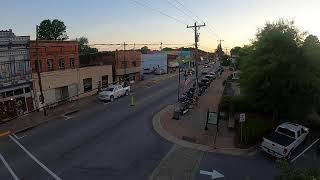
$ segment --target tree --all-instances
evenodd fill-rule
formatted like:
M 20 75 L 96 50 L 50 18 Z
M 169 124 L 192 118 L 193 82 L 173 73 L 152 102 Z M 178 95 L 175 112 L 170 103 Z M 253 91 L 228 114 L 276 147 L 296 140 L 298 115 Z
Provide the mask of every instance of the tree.
M 290 118 L 293 116 L 298 119 L 306 114 L 315 104 L 319 102 L 320 80 L 319 66 L 305 57 L 302 46 L 303 42 L 303 34 L 294 25 L 291 21 L 280 20 L 275 23 L 266 23 L 265 27 L 259 30 L 245 59 L 241 64 L 241 74 L 240 81 L 242 90 L 250 99 L 252 104 L 264 111 L 272 112 L 275 120 L 280 115 Z
M 217 47 L 216 51 L 214 52 L 219 56 L 217 57 L 222 58 L 224 54 L 224 52 L 220 43 Z M 221 58 L 220 60 L 222 60 Z
M 150 53 L 150 49 L 146 46 L 143 46 L 141 49 L 141 53 L 144 54 L 148 54 L 149 51 Z
M 241 51 L 241 47 L 237 46 L 233 48 L 230 50 L 231 55 L 239 55 L 240 51 Z
M 94 48 L 92 48 L 89 46 L 89 42 L 87 38 L 85 37 L 81 37 L 76 39 L 78 41 L 79 47 L 79 52 L 81 55 L 94 53 L 98 52 L 98 49 Z
M 64 40 L 68 39 L 68 37 L 66 33 L 66 28 L 65 23 L 56 19 L 55 19 L 52 21 L 48 19 L 44 20 L 40 23 L 38 32 L 38 36 L 40 40 Z
M 166 47 L 161 50 L 163 51 L 173 51 L 175 49 L 172 48 Z

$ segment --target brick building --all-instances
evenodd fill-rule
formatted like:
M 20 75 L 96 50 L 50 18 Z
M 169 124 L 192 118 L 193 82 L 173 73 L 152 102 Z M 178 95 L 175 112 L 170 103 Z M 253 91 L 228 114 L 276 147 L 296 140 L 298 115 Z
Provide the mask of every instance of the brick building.
M 54 106 L 63 102 L 95 94 L 99 88 L 105 86 L 112 81 L 112 65 L 97 65 L 80 67 L 79 64 L 78 41 L 39 41 L 38 46 L 38 52 L 41 66 L 40 71 L 44 97 L 44 105 L 39 102 L 40 90 L 38 83 L 37 66 L 36 56 L 37 57 L 36 50 L 37 48 L 36 41 L 30 41 L 30 57 L 31 65 L 33 68 L 33 83 L 35 95 L 37 103 L 37 107 L 50 106 Z
M 93 53 L 95 54 L 81 55 L 80 58 L 80 66 L 106 65 L 112 65 L 113 82 L 118 82 L 116 83 L 123 84 L 124 82 L 124 78 L 127 77 L 130 81 L 132 83 L 141 79 L 141 73 L 140 75 L 141 67 L 141 53 L 140 51 L 130 50 L 122 51 L 124 50 L 117 51 L 119 50 L 116 51 L 104 52 Z

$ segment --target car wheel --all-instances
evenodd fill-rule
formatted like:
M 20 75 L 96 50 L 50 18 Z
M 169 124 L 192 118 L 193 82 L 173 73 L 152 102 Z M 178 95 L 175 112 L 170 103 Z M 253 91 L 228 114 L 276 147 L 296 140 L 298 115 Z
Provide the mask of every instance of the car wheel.
M 114 96 L 111 96 L 110 99 L 111 102 L 115 101 L 114 100 Z
M 129 91 L 126 91 L 125 94 L 125 96 L 128 96 L 129 95 Z

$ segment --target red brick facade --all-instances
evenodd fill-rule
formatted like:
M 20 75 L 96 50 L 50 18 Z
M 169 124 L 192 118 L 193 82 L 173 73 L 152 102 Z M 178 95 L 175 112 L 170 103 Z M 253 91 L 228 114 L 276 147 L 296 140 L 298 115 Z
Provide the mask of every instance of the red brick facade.
M 75 68 L 79 66 L 79 61 L 78 42 L 76 41 L 54 41 L 40 40 L 38 44 L 39 49 L 38 52 L 39 57 L 41 61 L 41 69 L 40 67 L 41 72 L 45 72 L 52 71 L 67 69 Z M 30 41 L 30 49 L 29 53 L 31 66 L 33 72 L 37 72 L 36 61 L 37 54 L 36 53 L 36 41 Z

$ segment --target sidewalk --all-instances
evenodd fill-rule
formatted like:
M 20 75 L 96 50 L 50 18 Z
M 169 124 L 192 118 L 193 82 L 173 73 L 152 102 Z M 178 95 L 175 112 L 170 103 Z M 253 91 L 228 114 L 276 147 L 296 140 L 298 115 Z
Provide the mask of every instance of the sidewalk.
M 218 112 L 218 107 L 224 90 L 223 81 L 232 73 L 228 70 L 225 70 L 223 74 L 217 79 L 211 85 L 199 99 L 198 106 L 191 110 L 185 115 L 180 117 L 180 120 L 176 120 L 172 119 L 173 115 L 174 107 L 173 105 L 167 107 L 158 113 L 153 120 L 154 129 L 162 136 L 173 143 L 183 146 L 203 151 L 218 152 L 236 155 L 247 154 L 249 150 L 238 149 L 235 144 L 235 131 L 228 128 L 228 120 L 220 120 L 219 127 L 219 131 L 217 134 L 216 126 L 208 125 L 208 130 L 204 131 L 207 112 L 208 110 Z M 215 138 L 216 138 L 216 142 L 214 143 Z
M 9 131 L 12 133 L 17 132 L 40 125 L 41 124 L 57 118 L 62 117 L 66 114 L 75 112 L 76 111 L 80 111 L 91 106 L 89 105 L 97 101 L 97 95 L 93 95 L 71 102 L 67 102 L 66 104 L 60 105 L 50 109 L 47 109 L 48 115 L 45 117 L 43 111 L 35 112 L 30 113 L 15 119 L 0 124 L 0 134 L 5 134 Z M 155 78 L 137 82 L 137 83 L 133 84 L 131 90 L 136 92 L 140 88 L 144 88 L 147 86 L 151 86 L 159 81 L 161 81 L 173 77 L 177 75 L 176 73 L 172 74 L 167 74 L 155 77 Z

